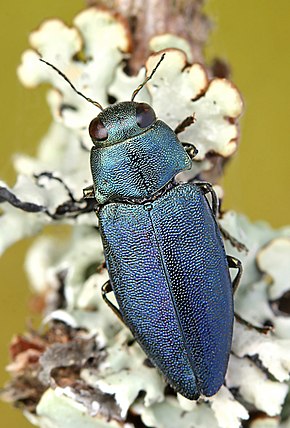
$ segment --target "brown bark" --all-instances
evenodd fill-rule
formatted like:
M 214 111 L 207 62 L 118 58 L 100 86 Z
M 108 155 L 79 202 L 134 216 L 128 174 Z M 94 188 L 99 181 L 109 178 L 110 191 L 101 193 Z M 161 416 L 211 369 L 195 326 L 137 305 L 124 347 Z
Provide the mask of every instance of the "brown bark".
M 133 38 L 133 52 L 129 62 L 130 71 L 134 73 L 143 65 L 149 53 L 149 41 L 151 37 L 167 33 L 171 33 L 184 38 L 188 41 L 191 47 L 193 57 L 193 61 L 204 63 L 203 52 L 203 46 L 207 39 L 209 30 L 211 25 L 209 19 L 202 13 L 203 0 L 116 0 L 87 0 L 87 5 L 92 7 L 92 5 L 111 8 L 118 12 L 128 20 L 131 30 Z

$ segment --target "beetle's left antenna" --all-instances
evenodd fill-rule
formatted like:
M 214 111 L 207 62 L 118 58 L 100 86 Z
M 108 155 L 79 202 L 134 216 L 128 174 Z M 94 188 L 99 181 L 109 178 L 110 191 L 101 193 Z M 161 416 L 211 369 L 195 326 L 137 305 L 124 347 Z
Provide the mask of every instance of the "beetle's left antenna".
M 88 97 L 87 97 L 79 91 L 77 90 L 64 73 L 60 71 L 57 67 L 41 58 L 39 60 L 54 69 L 59 75 L 63 77 L 63 78 L 71 87 L 77 94 L 81 96 L 89 102 L 93 104 L 97 107 L 103 111 L 105 109 L 100 105 L 101 104 L 97 102 Z
M 131 98 L 131 100 L 132 102 L 138 93 L 144 86 L 152 77 L 156 71 L 160 64 L 163 60 L 165 56 L 165 53 L 163 53 L 160 59 L 155 67 L 152 71 L 150 75 L 147 77 L 145 79 L 134 91 Z

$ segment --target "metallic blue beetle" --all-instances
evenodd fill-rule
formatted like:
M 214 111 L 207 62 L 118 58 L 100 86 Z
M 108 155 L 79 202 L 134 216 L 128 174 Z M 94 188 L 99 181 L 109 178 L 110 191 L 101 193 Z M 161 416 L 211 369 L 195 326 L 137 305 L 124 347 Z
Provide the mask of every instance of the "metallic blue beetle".
M 231 346 L 234 313 L 233 308 L 233 288 L 238 282 L 241 272 L 240 262 L 226 255 L 215 216 L 216 198 L 210 183 L 191 183 L 179 184 L 174 180 L 177 173 L 190 169 L 192 162 L 190 157 L 174 131 L 162 121 L 157 119 L 153 110 L 148 104 L 133 102 L 135 95 L 154 73 L 157 66 L 148 78 L 134 92 L 131 101 L 118 103 L 105 109 L 91 122 L 89 130 L 94 146 L 91 152 L 91 166 L 94 185 L 85 192 L 86 197 L 94 196 L 97 202 L 97 212 L 110 281 L 103 286 L 103 297 L 129 328 L 151 361 L 175 390 L 189 399 L 197 399 L 200 395 L 213 396 L 223 384 Z M 228 267 L 239 268 L 238 273 L 232 285 Z M 106 296 L 113 289 L 119 308 L 114 306 Z M 211 192 L 214 210 L 210 206 L 205 195 Z

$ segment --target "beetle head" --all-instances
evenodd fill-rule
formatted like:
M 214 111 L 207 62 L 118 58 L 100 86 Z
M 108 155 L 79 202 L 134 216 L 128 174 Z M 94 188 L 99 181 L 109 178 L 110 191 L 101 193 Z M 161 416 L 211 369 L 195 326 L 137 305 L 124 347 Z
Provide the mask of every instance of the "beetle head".
M 121 102 L 107 108 L 100 113 L 96 118 L 91 121 L 89 128 L 89 134 L 94 144 L 98 147 L 110 146 L 141 134 L 153 126 L 156 121 L 156 116 L 154 111 L 151 106 L 145 103 L 140 103 L 134 102 L 135 97 L 149 80 L 150 80 L 165 57 L 165 53 L 163 53 L 157 64 L 150 74 L 133 92 L 130 102 Z
M 165 57 L 165 53 L 163 53 L 150 75 L 146 77 L 142 83 L 135 89 L 129 102 L 121 102 L 104 109 L 100 103 L 91 99 L 80 92 L 75 87 L 70 81 L 65 74 L 52 64 L 40 58 L 41 61 L 55 70 L 71 87 L 76 93 L 102 110 L 97 117 L 91 121 L 89 128 L 89 134 L 94 144 L 98 147 L 103 147 L 110 146 L 141 134 L 154 125 L 156 121 L 156 116 L 152 107 L 145 103 L 141 103 L 133 102 L 136 96 L 144 86 L 152 77 Z
M 154 110 L 148 104 L 129 101 L 118 103 L 103 110 L 96 118 L 91 121 L 89 128 L 89 134 L 94 144 L 99 147 L 103 147 L 112 145 L 143 133 L 153 126 L 156 121 L 156 116 Z

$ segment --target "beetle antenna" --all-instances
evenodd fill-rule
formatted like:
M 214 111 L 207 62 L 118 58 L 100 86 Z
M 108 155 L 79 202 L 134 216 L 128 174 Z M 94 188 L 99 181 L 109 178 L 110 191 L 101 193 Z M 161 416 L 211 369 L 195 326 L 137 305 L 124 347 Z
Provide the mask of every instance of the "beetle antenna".
M 89 102 L 93 104 L 97 107 L 103 111 L 104 109 L 101 105 L 101 104 L 91 99 L 92 98 L 87 97 L 75 88 L 75 87 L 64 73 L 57 68 L 57 67 L 41 58 L 39 58 L 40 61 L 46 64 L 56 71 L 71 87 L 77 94 L 81 96 Z
M 145 79 L 134 91 L 131 98 L 131 100 L 132 102 L 138 93 L 144 86 L 152 77 L 156 71 L 160 64 L 163 60 L 165 56 L 165 53 L 163 53 L 160 59 L 155 67 L 152 71 L 150 75 L 147 77 Z

